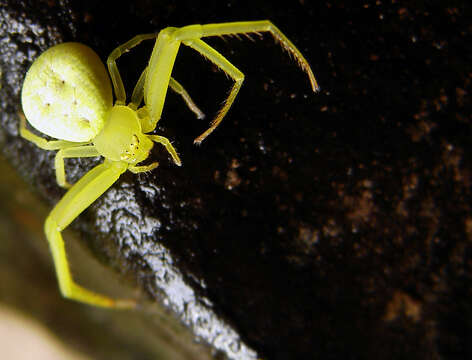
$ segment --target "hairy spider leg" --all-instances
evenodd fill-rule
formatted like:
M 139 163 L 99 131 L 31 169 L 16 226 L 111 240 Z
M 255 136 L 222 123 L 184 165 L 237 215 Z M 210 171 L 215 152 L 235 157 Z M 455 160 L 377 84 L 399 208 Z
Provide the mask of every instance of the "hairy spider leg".
M 310 83 L 315 93 L 319 88 L 313 73 L 308 63 L 301 53 L 289 39 L 273 24 L 267 20 L 262 21 L 239 22 L 201 25 L 191 25 L 180 28 L 166 28 L 159 33 L 148 67 L 148 74 L 145 78 L 144 95 L 146 104 L 149 108 L 150 114 L 150 123 L 147 127 L 153 130 L 161 116 L 167 89 L 177 53 L 181 42 L 193 48 L 216 65 L 228 75 L 234 79 L 235 83 L 224 104 L 211 124 L 209 129 L 195 139 L 195 143 L 200 143 L 217 127 L 232 104 L 242 83 L 243 74 L 219 53 L 199 39 L 203 37 L 269 32 L 281 46 L 293 56 L 302 70 L 308 75 Z
M 233 86 L 223 105 L 218 112 L 217 116 L 212 121 L 208 129 L 194 140 L 194 144 L 199 144 L 209 135 L 210 135 L 223 119 L 226 114 L 229 110 L 237 95 L 241 87 L 244 80 L 244 74 L 227 60 L 226 58 L 210 46 L 201 40 L 186 40 L 182 42 L 198 52 L 213 63 L 232 78 L 234 82 Z
M 273 37 L 283 48 L 285 50 L 294 57 L 300 67 L 308 76 L 313 91 L 315 92 L 319 90 L 317 82 L 308 62 L 294 44 L 269 20 L 263 20 L 261 21 L 234 22 L 200 25 L 192 25 L 181 28 L 176 36 L 178 40 L 183 40 L 214 36 L 234 35 L 254 33 L 259 34 L 263 32 L 269 32 Z M 193 36 L 197 33 L 202 34 L 197 37 Z
M 100 156 L 100 153 L 95 149 L 94 145 L 83 145 L 85 146 L 80 146 L 64 148 L 59 150 L 56 154 L 55 159 L 55 166 L 57 183 L 64 188 L 70 188 L 71 184 L 67 182 L 66 177 L 64 166 L 64 159 L 67 158 L 93 157 Z
M 114 49 L 109 56 L 107 60 L 107 65 L 115 92 L 116 99 L 116 104 L 125 105 L 126 99 L 126 94 L 120 73 L 117 66 L 116 61 L 119 57 L 141 43 L 142 41 L 155 39 L 159 34 L 142 34 L 134 37 L 130 40 Z M 181 96 L 191 111 L 194 112 L 198 119 L 203 119 L 205 116 L 192 99 L 188 93 L 179 82 L 172 78 L 170 78 L 169 85 L 172 90 Z M 147 67 L 141 74 L 136 84 L 131 97 L 130 107 L 135 111 L 140 105 L 144 96 L 144 85 L 147 72 Z
M 104 307 L 127 308 L 135 307 L 136 303 L 134 300 L 115 299 L 90 291 L 75 283 L 71 275 L 69 264 L 67 259 L 65 247 L 61 232 L 78 216 L 98 198 L 119 178 L 121 174 L 127 170 L 128 166 L 125 162 L 120 161 L 116 162 L 105 160 L 105 162 L 93 168 L 87 173 L 68 191 L 51 212 L 45 222 L 45 233 L 51 249 L 59 285 L 60 290 L 63 296 L 70 299 L 87 303 L 92 305 Z

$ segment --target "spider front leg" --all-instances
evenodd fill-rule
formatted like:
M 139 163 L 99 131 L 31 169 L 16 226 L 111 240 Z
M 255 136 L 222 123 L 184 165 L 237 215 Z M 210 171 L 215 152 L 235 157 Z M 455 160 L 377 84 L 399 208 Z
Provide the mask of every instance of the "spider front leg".
M 88 207 L 110 187 L 128 167 L 127 163 L 121 162 L 114 162 L 105 160 L 105 162 L 97 166 L 91 170 L 85 175 L 68 191 L 51 212 L 45 222 L 45 232 L 52 254 L 61 293 L 65 297 L 74 300 L 91 304 L 96 306 L 120 308 L 131 308 L 135 306 L 135 300 L 117 300 L 91 291 L 75 283 L 72 278 L 63 239 L 61 233 L 78 215 Z
M 309 64 L 301 53 L 291 41 L 271 22 L 267 20 L 262 21 L 234 22 L 217 24 L 197 25 L 192 25 L 173 31 L 172 36 L 173 40 L 177 40 L 193 48 L 216 65 L 233 79 L 235 83 L 223 106 L 216 117 L 212 122 L 209 129 L 195 139 L 195 143 L 201 143 L 219 124 L 231 106 L 241 86 L 244 77 L 242 73 L 220 54 L 201 40 L 199 38 L 215 36 L 233 35 L 255 33 L 259 35 L 262 32 L 269 32 L 280 45 L 293 56 L 302 70 L 308 75 L 310 83 L 314 92 L 318 91 L 318 85 Z
M 319 91 L 319 87 L 309 64 L 305 58 L 295 45 L 269 20 L 264 20 L 260 21 L 234 22 L 200 25 L 192 25 L 180 28 L 175 37 L 181 41 L 191 39 L 214 36 L 236 35 L 241 34 L 248 36 L 251 32 L 259 35 L 263 32 L 269 32 L 280 45 L 295 58 L 299 66 L 308 76 L 313 92 Z

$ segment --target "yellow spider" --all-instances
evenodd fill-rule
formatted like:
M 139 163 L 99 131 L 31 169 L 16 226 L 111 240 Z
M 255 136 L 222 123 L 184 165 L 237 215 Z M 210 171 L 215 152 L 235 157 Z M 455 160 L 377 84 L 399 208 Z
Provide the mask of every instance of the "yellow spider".
M 145 166 L 139 164 L 148 158 L 154 142 L 162 144 L 169 153 L 176 165 L 181 166 L 181 161 L 175 149 L 167 138 L 152 134 L 161 116 L 168 87 L 180 94 L 188 106 L 200 119 L 203 115 L 185 90 L 171 75 L 175 59 L 181 43 L 192 48 L 212 62 L 234 80 L 234 84 L 224 104 L 208 129 L 195 139 L 195 143 L 201 143 L 220 123 L 232 104 L 244 80 L 244 75 L 224 57 L 200 39 L 205 37 L 268 32 L 295 58 L 298 64 L 308 75 L 313 91 L 318 91 L 318 86 L 310 66 L 301 53 L 285 35 L 269 21 L 257 21 L 185 26 L 181 28 L 168 27 L 156 34 L 139 35 L 112 51 L 107 60 L 108 70 L 116 97 L 114 105 L 111 85 L 106 69 L 95 52 L 87 46 L 77 43 L 63 43 L 50 48 L 38 57 L 27 72 L 22 89 L 22 107 L 27 120 L 35 129 L 58 140 L 48 141 L 27 130 L 25 120 L 21 120 L 20 135 L 45 150 L 58 150 L 55 158 L 56 178 L 60 186 L 70 188 L 48 216 L 45 223 L 45 231 L 51 250 L 61 293 L 64 297 L 98 306 L 126 308 L 135 306 L 135 300 L 118 300 L 93 292 L 78 285 L 72 279 L 61 232 L 78 216 L 98 198 L 127 170 L 136 173 L 152 170 L 158 166 L 157 161 Z M 156 39 L 149 63 L 142 73 L 127 105 L 125 91 L 116 63 L 117 58 L 143 41 Z M 102 156 L 106 159 L 87 173 L 72 187 L 67 183 L 64 168 L 64 159 L 74 157 L 91 157 Z

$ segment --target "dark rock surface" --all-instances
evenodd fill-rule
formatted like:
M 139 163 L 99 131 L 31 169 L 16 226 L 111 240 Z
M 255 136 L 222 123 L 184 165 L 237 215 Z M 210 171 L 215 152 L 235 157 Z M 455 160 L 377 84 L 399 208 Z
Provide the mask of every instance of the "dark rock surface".
M 28 65 L 43 51 L 57 42 L 78 41 L 93 47 L 104 61 L 111 50 L 136 34 L 154 32 L 168 26 L 228 21 L 270 19 L 297 45 L 309 61 L 323 91 L 314 97 L 305 76 L 267 35 L 254 43 L 230 38 L 208 40 L 246 74 L 246 81 L 236 102 L 219 129 L 198 148 L 191 143 L 206 127 L 206 121 L 196 120 L 176 95 L 169 93 L 158 132 L 171 139 L 181 155 L 184 167 L 177 169 L 158 147 L 151 155 L 162 164 L 156 171 L 138 176 L 128 173 L 74 223 L 84 241 L 104 262 L 135 279 L 144 293 L 167 307 L 204 342 L 210 343 L 222 358 L 247 359 L 423 359 L 463 359 L 471 356 L 472 316 L 472 285 L 471 149 L 471 49 L 470 6 L 463 0 L 436 6 L 428 2 L 368 2 L 354 9 L 340 2 L 287 2 L 285 6 L 262 2 L 115 2 L 111 5 L 45 1 L 5 2 L 0 7 L 1 124 L 0 139 L 3 154 L 51 207 L 64 194 L 54 180 L 53 153 L 42 151 L 17 137 L 20 85 Z M 210 119 L 215 114 L 231 83 L 209 63 L 190 50 L 182 48 L 173 73 Z M 126 55 L 119 63 L 128 93 L 145 65 L 152 43 Z M 67 170 L 75 181 L 99 160 L 69 160 Z

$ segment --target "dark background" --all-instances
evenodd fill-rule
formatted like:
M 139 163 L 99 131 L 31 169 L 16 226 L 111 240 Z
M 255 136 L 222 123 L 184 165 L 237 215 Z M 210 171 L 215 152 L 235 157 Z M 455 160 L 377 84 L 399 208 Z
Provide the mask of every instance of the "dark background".
M 207 40 L 247 76 L 243 88 L 223 123 L 199 148 L 191 143 L 206 127 L 207 121 L 196 120 L 177 95 L 169 93 L 158 132 L 171 139 L 183 159 L 183 168 L 176 168 L 157 146 L 152 155 L 162 166 L 148 174 L 137 176 L 128 173 L 73 224 L 85 244 L 105 263 L 133 279 L 145 298 L 163 304 L 202 341 L 210 344 L 220 358 L 309 359 L 460 359 L 471 357 L 472 323 L 472 285 L 471 149 L 471 7 L 464 1 L 371 1 L 360 3 L 295 1 L 276 4 L 271 2 L 129 1 L 102 2 L 2 1 L 1 8 L 2 130 L 2 153 L 50 207 L 64 194 L 54 181 L 53 153 L 41 151 L 17 136 L 20 84 L 29 65 L 43 51 L 57 42 L 79 41 L 95 49 L 103 60 L 117 46 L 137 34 L 154 32 L 168 26 L 229 21 L 271 19 L 299 48 L 311 64 L 322 91 L 313 96 L 305 75 L 268 35 L 255 42 L 231 38 Z M 173 73 L 210 119 L 216 113 L 232 83 L 191 49 L 181 48 Z M 152 41 L 118 60 L 128 95 L 146 63 L 152 48 Z M 68 172 L 75 181 L 98 160 L 69 160 Z

